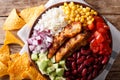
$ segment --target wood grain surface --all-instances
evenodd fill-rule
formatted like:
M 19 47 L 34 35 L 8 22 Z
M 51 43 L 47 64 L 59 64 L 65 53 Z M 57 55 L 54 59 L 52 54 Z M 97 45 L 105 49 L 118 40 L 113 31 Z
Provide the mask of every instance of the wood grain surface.
M 3 45 L 5 35 L 5 31 L 2 30 L 2 26 L 5 20 L 9 14 L 12 9 L 15 8 L 19 10 L 19 11 L 25 8 L 36 6 L 41 5 L 39 4 L 44 4 L 49 0 L 0 0 L 0 46 Z M 116 26 L 116 27 L 120 32 L 120 0 L 84 0 L 90 4 L 96 9 L 103 15 L 112 23 Z M 118 55 L 109 73 L 106 78 L 106 80 L 120 80 L 120 55 Z M 16 52 L 20 51 L 21 47 L 17 45 L 11 45 L 11 49 L 10 49 L 12 53 L 16 53 Z

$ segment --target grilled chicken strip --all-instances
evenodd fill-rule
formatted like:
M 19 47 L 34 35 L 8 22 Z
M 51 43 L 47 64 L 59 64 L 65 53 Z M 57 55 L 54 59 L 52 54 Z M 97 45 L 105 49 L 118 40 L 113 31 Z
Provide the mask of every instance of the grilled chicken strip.
M 58 49 L 63 43 L 67 38 L 64 38 L 66 37 L 62 34 L 64 33 L 60 33 L 60 35 L 59 35 L 55 37 L 54 36 L 53 42 L 50 48 L 49 49 L 47 57 L 48 55 L 48 58 L 52 58 L 55 53 Z
M 73 23 L 69 26 L 66 26 L 63 32 L 65 34 L 63 35 L 67 37 L 70 38 L 81 32 L 82 28 L 81 23 L 79 22 L 75 22 Z
M 70 39 L 64 44 L 63 44 L 57 52 L 55 58 L 56 58 L 56 62 L 59 62 L 64 56 L 69 54 L 70 53 L 74 52 L 74 51 L 82 46 L 85 46 L 87 42 L 86 37 L 87 34 L 79 33 L 81 34 L 79 34 L 74 37 Z
M 62 32 L 58 35 L 54 37 L 53 43 L 49 49 L 48 56 L 48 58 L 52 58 L 53 56 L 62 44 L 68 39 L 76 35 L 81 32 L 82 27 L 80 22 L 75 22 L 70 25 L 67 25 Z

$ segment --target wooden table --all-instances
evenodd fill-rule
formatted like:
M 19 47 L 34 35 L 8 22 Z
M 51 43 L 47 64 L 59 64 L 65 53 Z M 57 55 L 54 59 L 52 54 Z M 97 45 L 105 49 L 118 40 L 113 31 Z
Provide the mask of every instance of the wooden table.
M 41 4 L 45 4 L 48 0 L 0 0 L 0 46 L 4 45 L 3 44 L 4 39 L 5 35 L 5 31 L 2 30 L 2 25 L 10 12 L 13 8 L 18 8 L 16 9 L 21 10 L 28 7 L 37 6 Z M 115 25 L 118 30 L 120 30 L 120 0 L 85 0 L 89 3 L 95 8 L 103 15 L 112 23 Z M 120 80 L 120 55 L 118 55 L 116 60 L 113 65 L 109 73 L 106 78 L 106 80 Z M 20 47 L 16 45 L 11 45 L 11 49 L 10 49 L 12 53 L 14 53 L 20 51 L 21 47 Z

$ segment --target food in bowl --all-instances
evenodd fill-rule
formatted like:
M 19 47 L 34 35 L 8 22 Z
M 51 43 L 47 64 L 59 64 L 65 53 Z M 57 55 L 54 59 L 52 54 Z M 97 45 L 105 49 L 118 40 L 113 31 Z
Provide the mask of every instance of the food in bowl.
M 30 34 L 30 36 L 28 40 L 30 55 L 31 58 L 37 66 L 39 70 L 43 75 L 47 75 L 51 80 L 91 80 L 95 78 L 104 68 L 108 61 L 110 57 L 112 49 L 111 47 L 112 43 L 111 36 L 109 28 L 103 18 L 94 10 L 88 6 L 79 3 L 73 2 L 64 2 L 66 3 L 61 3 L 57 5 L 55 5 L 49 8 L 38 18 L 36 23 L 34 24 Z

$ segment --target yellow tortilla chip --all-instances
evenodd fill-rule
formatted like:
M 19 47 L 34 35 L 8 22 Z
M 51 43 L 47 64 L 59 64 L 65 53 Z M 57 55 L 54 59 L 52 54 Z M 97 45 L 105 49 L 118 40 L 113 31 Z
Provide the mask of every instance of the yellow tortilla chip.
M 22 76 L 24 80 L 25 79 L 36 80 L 46 80 L 46 78 L 41 75 L 32 65 L 28 70 L 28 71 L 23 72 Z
M 10 56 L 9 58 L 10 54 L 10 53 L 8 45 L 3 45 L 0 49 L 0 61 L 7 66 L 8 64 L 9 59 L 10 61 Z
M 39 72 L 38 75 L 36 79 L 37 80 L 48 80 L 44 77 L 43 77 Z
M 8 75 L 7 69 L 9 68 L 4 64 L 1 62 L 0 63 L 0 77 L 7 75 Z
M 9 77 L 10 75 L 10 80 L 22 80 L 21 74 L 25 71 L 29 69 L 30 65 L 29 58 L 28 60 L 28 55 L 29 54 L 25 53 L 23 55 L 17 58 L 16 59 L 16 60 L 12 62 L 8 69 Z
M 16 59 L 20 57 L 20 54 L 19 53 L 15 53 L 10 55 L 10 59 L 8 63 L 8 66 L 12 66 L 11 65 Z
M 25 71 L 21 74 L 22 78 L 23 79 L 30 79 L 28 73 L 28 71 Z
M 25 23 L 23 19 L 19 17 L 18 13 L 17 13 L 16 9 L 13 9 L 8 17 L 3 25 L 3 29 L 6 30 L 15 30 L 19 29 L 23 27 Z
M 23 18 L 26 23 L 30 24 L 30 27 L 32 25 L 37 18 L 45 9 L 43 5 L 37 7 L 27 8 L 22 10 L 19 15 Z
M 5 45 L 10 44 L 18 44 L 22 46 L 23 48 L 24 45 L 21 40 L 15 37 L 10 31 L 6 31 L 6 34 L 4 42 Z
M 11 61 L 14 61 L 21 56 L 20 55 L 19 53 L 13 53 L 15 54 L 11 54 L 10 57 Z

